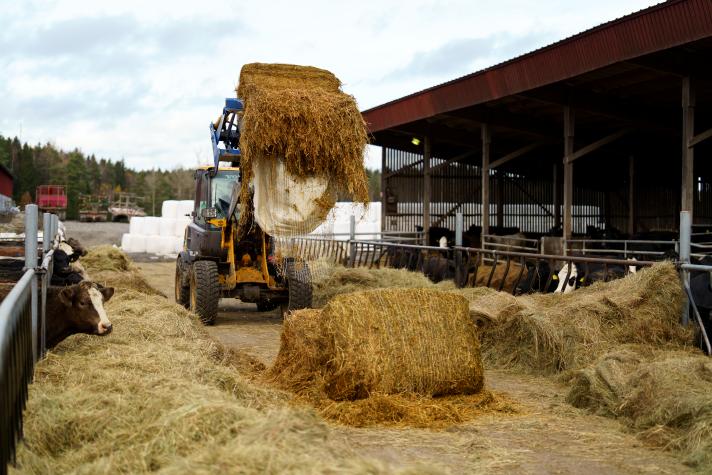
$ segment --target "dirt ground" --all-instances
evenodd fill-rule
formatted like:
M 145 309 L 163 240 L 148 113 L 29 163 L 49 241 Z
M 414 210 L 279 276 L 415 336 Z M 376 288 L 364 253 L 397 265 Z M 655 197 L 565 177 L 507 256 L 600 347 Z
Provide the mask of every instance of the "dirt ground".
M 670 453 L 646 446 L 615 420 L 591 415 L 565 403 L 566 387 L 550 379 L 534 377 L 497 370 L 486 371 L 486 383 L 489 388 L 506 394 L 522 406 L 522 413 L 510 416 L 488 415 L 471 422 L 440 431 L 417 429 L 357 428 L 334 426 L 334 436 L 343 437 L 355 452 L 387 462 L 394 466 L 418 468 L 418 464 L 435 465 L 450 473 L 565 474 L 680 474 L 692 471 Z M 207 328 L 210 335 L 228 346 L 248 352 L 269 366 L 278 353 L 281 322 L 279 311 L 258 313 L 254 305 L 223 299 L 220 305 L 221 311 L 215 325 Z M 150 283 L 173 299 L 174 264 L 165 262 L 154 263 L 137 263 Z
M 87 223 L 76 221 L 64 221 L 67 236 L 76 238 L 86 247 L 91 247 L 100 245 L 111 244 L 120 245 L 122 234 L 129 232 L 129 223 L 123 223 L 103 222 L 91 223 Z

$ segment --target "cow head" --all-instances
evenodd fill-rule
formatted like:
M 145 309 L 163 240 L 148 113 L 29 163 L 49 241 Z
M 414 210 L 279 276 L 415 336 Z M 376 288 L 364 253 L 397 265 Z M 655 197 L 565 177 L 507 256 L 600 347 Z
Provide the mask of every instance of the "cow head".
M 112 332 L 112 325 L 109 320 L 103 305 L 107 301 L 114 295 L 114 289 L 101 286 L 100 284 L 85 281 L 78 284 L 65 287 L 58 293 L 59 302 L 65 307 L 64 315 L 74 333 L 84 333 L 104 336 Z
M 576 265 L 572 262 L 569 262 L 561 268 L 557 275 L 552 277 L 559 282 L 555 291 L 557 293 L 567 293 L 572 291 L 577 288 L 577 282 L 578 274 Z

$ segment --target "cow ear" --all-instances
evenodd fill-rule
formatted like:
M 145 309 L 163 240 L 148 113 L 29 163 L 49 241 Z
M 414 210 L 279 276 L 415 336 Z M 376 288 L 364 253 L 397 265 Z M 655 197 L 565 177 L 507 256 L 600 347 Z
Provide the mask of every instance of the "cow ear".
M 99 289 L 102 295 L 105 302 L 109 300 L 114 294 L 114 288 L 112 287 L 104 287 L 100 289 Z
M 67 286 L 62 289 L 59 293 L 59 299 L 62 304 L 67 307 L 71 307 L 73 303 L 75 292 L 74 286 Z

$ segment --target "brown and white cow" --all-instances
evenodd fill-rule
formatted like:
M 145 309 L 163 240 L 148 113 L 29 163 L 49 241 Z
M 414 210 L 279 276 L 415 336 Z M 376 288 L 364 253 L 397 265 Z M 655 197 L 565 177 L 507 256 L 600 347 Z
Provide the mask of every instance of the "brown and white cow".
M 110 287 L 104 287 L 94 282 L 84 281 L 78 284 L 62 287 L 49 286 L 47 293 L 46 334 L 47 347 L 51 348 L 72 334 L 81 333 L 103 336 L 110 334 L 113 327 L 107 315 L 103 304 L 109 300 L 114 294 L 114 289 Z

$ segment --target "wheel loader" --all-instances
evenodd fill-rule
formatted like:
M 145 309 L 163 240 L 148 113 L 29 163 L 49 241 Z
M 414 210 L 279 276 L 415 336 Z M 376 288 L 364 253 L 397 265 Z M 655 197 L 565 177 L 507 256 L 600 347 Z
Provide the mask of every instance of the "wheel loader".
M 282 258 L 276 255 L 274 241 L 254 223 L 248 232 L 238 236 L 238 227 L 241 205 L 239 199 L 240 179 L 239 120 L 244 106 L 239 99 L 227 99 L 223 112 L 216 122 L 209 125 L 214 156 L 214 165 L 199 167 L 195 173 L 195 206 L 185 232 L 183 249 L 177 257 L 175 276 L 175 298 L 177 302 L 196 313 L 205 325 L 214 325 L 218 312 L 219 298 L 237 298 L 244 302 L 256 303 L 258 311 L 266 311 L 281 307 L 284 312 L 311 306 L 312 294 L 311 279 L 307 263 L 294 258 Z

